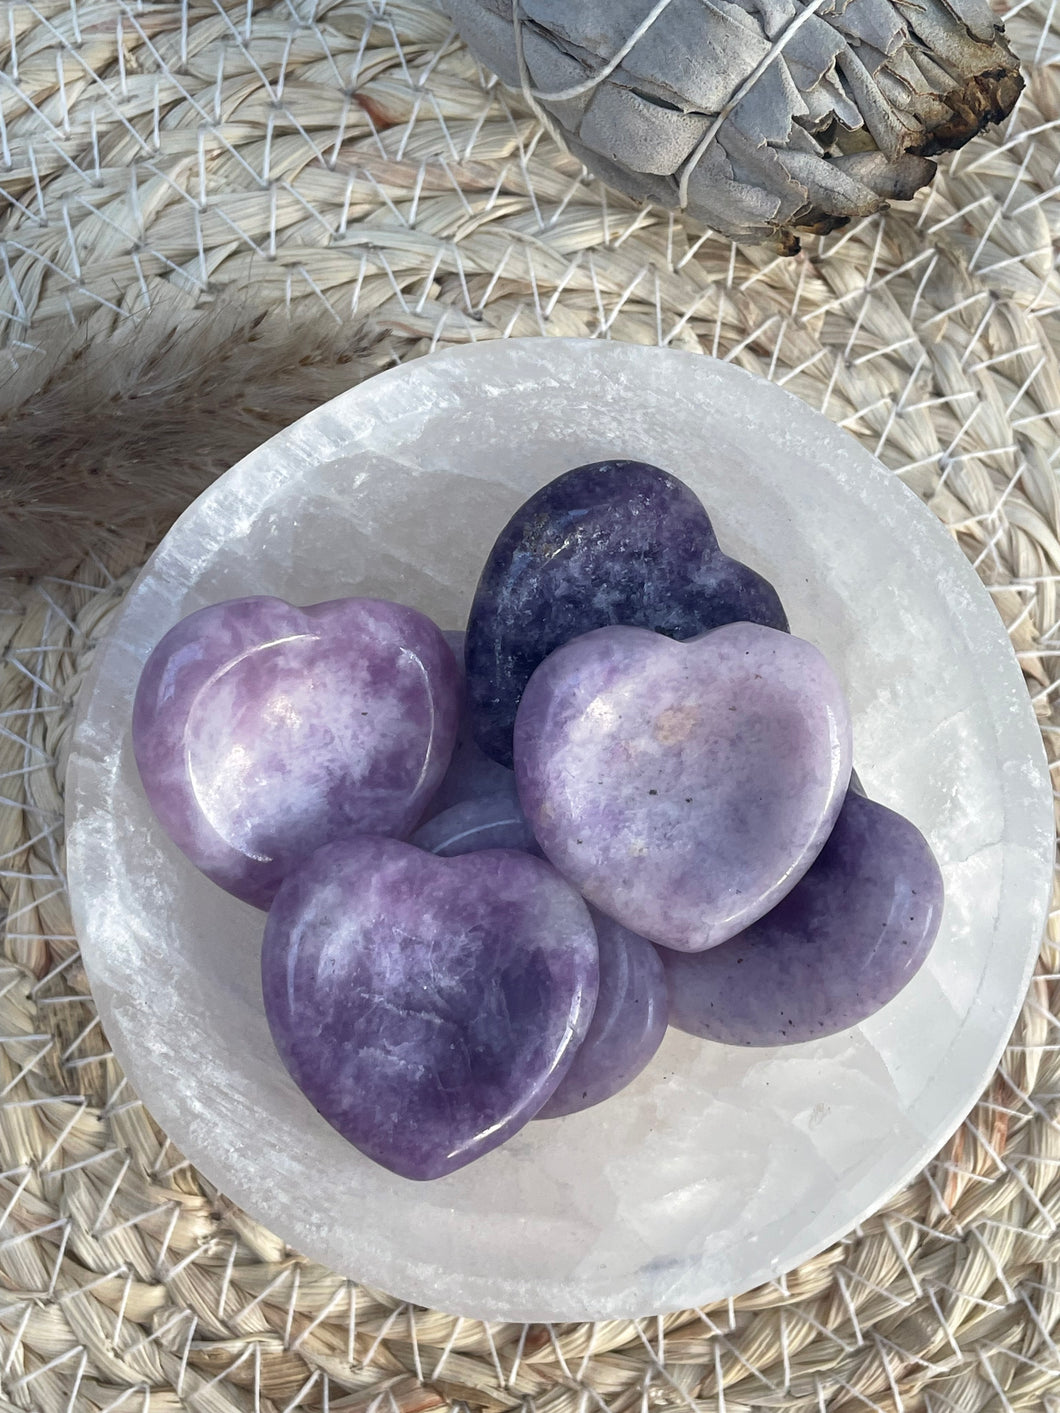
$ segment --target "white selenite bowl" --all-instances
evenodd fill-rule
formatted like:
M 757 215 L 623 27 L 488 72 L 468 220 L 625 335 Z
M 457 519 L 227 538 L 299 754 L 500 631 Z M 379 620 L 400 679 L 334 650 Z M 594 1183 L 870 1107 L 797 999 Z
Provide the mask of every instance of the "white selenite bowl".
M 478 344 L 430 356 L 373 377 L 280 433 L 223 476 L 177 522 L 128 595 L 86 690 L 68 777 L 69 879 L 78 938 L 108 1037 L 138 1092 L 182 1152 L 229 1197 L 307 1256 L 395 1296 L 472 1317 L 538 1321 L 630 1317 L 733 1295 L 802 1261 L 848 1230 L 912 1177 L 968 1112 L 994 1068 L 1021 1004 L 1045 922 L 1051 879 L 1052 801 L 1042 745 L 1007 633 L 985 589 L 945 530 L 914 495 L 842 430 L 781 389 L 712 358 L 617 343 L 541 339 Z M 795 631 L 825 652 L 849 692 L 855 726 L 855 763 L 868 794 L 911 818 L 933 845 L 948 892 L 941 934 L 925 968 L 892 1004 L 852 1032 L 783 1049 L 733 1049 L 670 1031 L 655 1059 L 627 1091 L 591 1111 L 527 1127 L 500 1149 L 443 1180 L 418 1184 L 395 1177 L 351 1148 L 302 1097 L 278 1060 L 263 1016 L 258 961 L 264 916 L 208 883 L 169 843 L 145 802 L 130 748 L 130 710 L 141 664 L 166 629 L 189 612 L 226 598 L 266 592 L 303 605 L 348 594 L 388 597 L 427 612 L 444 628 L 462 628 L 479 573 L 497 533 L 526 496 L 564 470 L 597 458 L 643 458 L 679 475 L 703 498 L 724 549 L 764 573 L 780 592 Z

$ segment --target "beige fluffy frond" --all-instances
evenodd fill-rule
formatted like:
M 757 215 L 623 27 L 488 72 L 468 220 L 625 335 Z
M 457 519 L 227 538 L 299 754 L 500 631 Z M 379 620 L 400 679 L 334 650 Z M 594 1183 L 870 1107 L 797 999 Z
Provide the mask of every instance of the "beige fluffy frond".
M 338 326 L 331 318 L 290 317 L 282 310 L 265 316 L 232 300 L 193 310 L 159 299 L 149 313 L 109 326 L 109 311 L 79 327 L 36 331 L 35 348 L 11 347 L 0 355 L 9 365 L 0 371 L 0 575 L 46 572 L 133 533 L 154 540 L 211 480 L 278 430 L 375 370 L 370 355 L 379 338 L 361 324 Z

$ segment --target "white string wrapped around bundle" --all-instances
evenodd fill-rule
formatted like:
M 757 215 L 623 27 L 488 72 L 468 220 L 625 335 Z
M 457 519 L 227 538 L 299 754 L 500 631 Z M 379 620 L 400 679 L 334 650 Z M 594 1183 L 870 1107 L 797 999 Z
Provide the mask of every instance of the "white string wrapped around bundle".
M 625 194 L 679 211 L 733 239 L 760 241 L 779 235 L 791 249 L 797 248 L 795 230 L 826 231 L 880 209 L 891 199 L 907 199 L 934 177 L 933 154 L 961 146 L 984 127 L 1010 113 L 1022 86 L 1017 62 L 985 0 L 925 0 L 915 8 L 890 0 L 586 0 L 443 0 L 469 47 L 511 87 L 519 88 L 542 120 L 591 171 Z

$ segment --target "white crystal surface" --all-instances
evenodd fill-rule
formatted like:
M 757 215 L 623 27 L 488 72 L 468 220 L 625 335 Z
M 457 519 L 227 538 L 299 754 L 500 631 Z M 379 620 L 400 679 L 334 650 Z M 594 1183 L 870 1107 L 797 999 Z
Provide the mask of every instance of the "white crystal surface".
M 306 1254 L 397 1296 L 477 1317 L 556 1320 L 634 1316 L 733 1294 L 789 1267 L 839 1236 L 911 1176 L 967 1112 L 992 1069 L 1017 1013 L 1044 923 L 1051 877 L 1052 811 L 1043 751 L 1004 627 L 971 568 L 928 510 L 846 434 L 784 391 L 707 357 L 618 344 L 546 339 L 475 345 L 386 372 L 313 413 L 242 461 L 186 512 L 132 589 L 86 691 L 68 779 L 69 872 L 78 936 L 109 1038 L 141 1095 L 180 1148 L 220 1189 Z M 484 558 L 502 524 L 526 496 L 563 469 L 603 457 L 645 458 L 681 475 L 705 501 L 723 546 L 774 581 L 797 632 L 825 651 L 851 694 L 856 765 L 869 794 L 910 816 L 935 847 L 949 892 L 941 934 L 926 969 L 889 1007 L 853 1032 L 784 1050 L 731 1050 L 670 1032 L 652 1064 L 625 1093 L 595 1109 L 528 1128 L 501 1149 L 446 1179 L 421 1185 L 395 1178 L 348 1147 L 298 1093 L 272 1050 L 257 979 L 263 916 L 207 883 L 165 840 L 141 793 L 129 745 L 129 717 L 138 671 L 151 647 L 177 618 L 221 598 L 267 592 L 303 604 L 352 593 L 394 598 L 429 613 L 444 629 L 461 627 Z

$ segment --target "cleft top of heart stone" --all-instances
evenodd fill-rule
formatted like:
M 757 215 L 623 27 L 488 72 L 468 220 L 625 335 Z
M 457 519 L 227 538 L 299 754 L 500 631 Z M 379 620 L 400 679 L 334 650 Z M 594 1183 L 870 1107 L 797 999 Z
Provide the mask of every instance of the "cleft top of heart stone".
M 812 644 L 760 625 L 736 622 L 680 643 L 639 627 L 607 627 L 588 633 L 552 653 L 533 674 L 519 707 L 514 736 L 517 783 L 523 807 L 546 856 L 591 902 L 630 930 L 678 950 L 694 952 L 722 943 L 772 908 L 801 878 L 824 846 L 842 804 L 851 769 L 851 722 L 842 688 L 822 654 Z
M 682 641 L 732 621 L 751 621 L 786 631 L 788 622 L 776 591 L 758 573 L 722 552 L 704 506 L 687 486 L 667 472 L 643 462 L 616 460 L 578 466 L 545 485 L 520 507 L 499 535 L 483 570 L 469 616 L 465 650 L 469 709 L 475 738 L 485 754 L 509 767 L 512 763 L 512 732 L 520 697 L 533 671 L 548 654 L 580 634 L 609 625 L 637 625 Z

